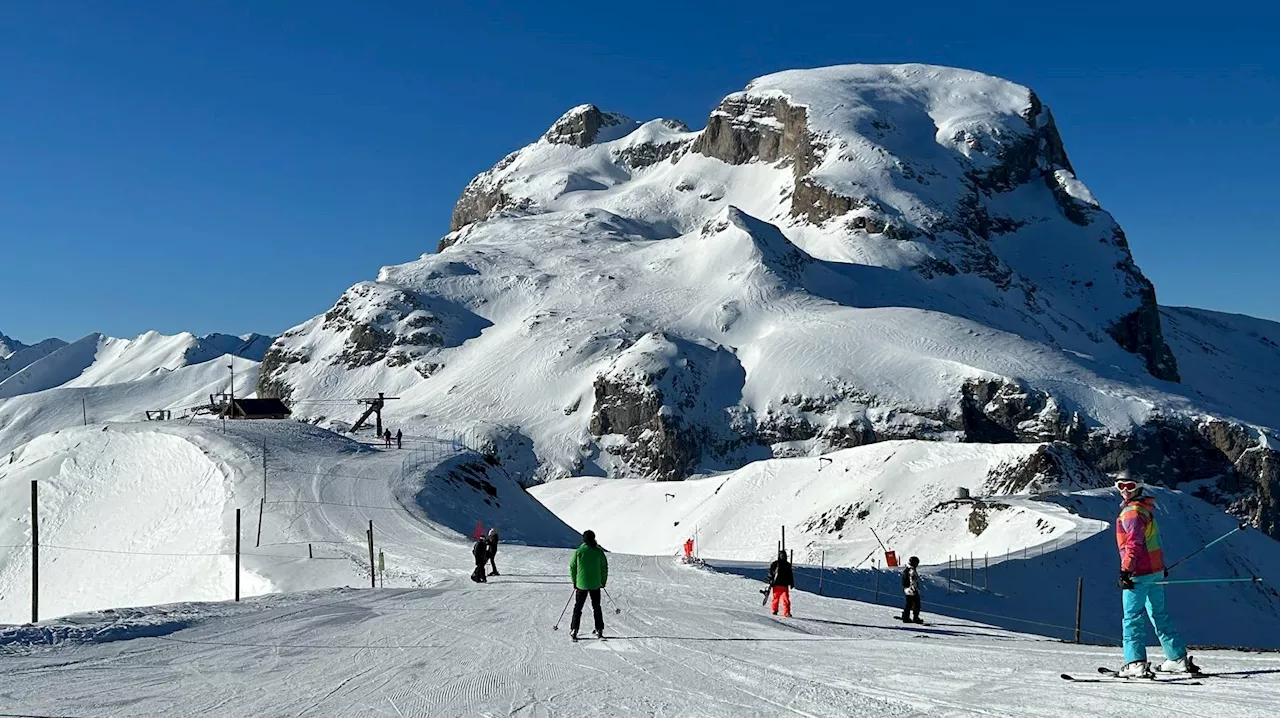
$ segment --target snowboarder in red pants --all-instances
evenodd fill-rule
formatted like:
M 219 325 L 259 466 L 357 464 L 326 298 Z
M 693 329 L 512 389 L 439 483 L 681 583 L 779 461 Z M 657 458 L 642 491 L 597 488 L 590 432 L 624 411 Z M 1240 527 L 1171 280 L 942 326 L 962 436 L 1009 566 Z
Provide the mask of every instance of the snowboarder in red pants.
M 771 606 L 772 614 L 777 616 L 780 602 L 784 617 L 791 617 L 791 608 L 789 590 L 794 587 L 794 579 L 792 567 L 784 550 L 780 550 L 777 559 L 770 564 L 768 576 L 772 594 Z

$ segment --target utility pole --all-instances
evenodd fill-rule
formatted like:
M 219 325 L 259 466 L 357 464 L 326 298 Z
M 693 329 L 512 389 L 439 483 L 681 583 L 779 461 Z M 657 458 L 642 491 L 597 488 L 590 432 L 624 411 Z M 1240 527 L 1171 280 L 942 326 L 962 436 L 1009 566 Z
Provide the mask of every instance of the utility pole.
M 87 427 L 87 404 L 86 399 L 82 396 L 82 409 L 83 425 Z
M 227 409 L 229 414 L 234 411 L 234 380 L 235 376 L 234 371 L 234 363 L 229 363 L 226 367 L 230 370 L 231 382 L 229 390 L 229 396 L 230 394 L 229 403 Z

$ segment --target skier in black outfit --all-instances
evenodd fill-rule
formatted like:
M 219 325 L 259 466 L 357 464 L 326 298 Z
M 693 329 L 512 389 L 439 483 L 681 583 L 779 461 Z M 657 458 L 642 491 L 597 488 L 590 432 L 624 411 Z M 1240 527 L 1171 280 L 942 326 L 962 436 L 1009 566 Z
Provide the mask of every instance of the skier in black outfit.
M 919 563 L 918 557 L 912 556 L 908 562 L 908 566 L 902 573 L 902 585 L 905 596 L 905 604 L 901 618 L 902 622 L 913 622 L 919 624 L 924 623 L 920 617 L 921 606 L 920 587 L 917 567 Z
M 486 551 L 488 560 L 492 569 L 488 575 L 493 576 L 501 575 L 496 567 L 495 559 L 499 541 L 499 536 L 496 527 L 489 529 L 486 539 L 487 547 Z
M 474 544 L 472 550 L 473 556 L 475 563 L 475 568 L 471 576 L 472 580 L 478 582 L 487 582 L 485 571 L 485 564 L 488 557 L 488 541 L 484 538 L 480 538 Z
M 794 587 L 794 579 L 792 567 L 785 551 L 780 550 L 777 559 L 770 564 L 768 576 L 772 594 L 771 610 L 773 615 L 777 615 L 780 601 L 783 611 L 783 617 L 791 617 L 791 607 L 789 589 Z

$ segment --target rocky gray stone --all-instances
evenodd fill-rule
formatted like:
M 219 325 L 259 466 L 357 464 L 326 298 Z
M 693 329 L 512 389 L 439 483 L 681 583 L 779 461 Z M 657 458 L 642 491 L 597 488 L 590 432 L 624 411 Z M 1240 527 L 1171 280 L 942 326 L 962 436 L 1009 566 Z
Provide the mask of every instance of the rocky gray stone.
M 581 148 L 589 147 L 596 142 L 603 130 L 611 128 L 626 128 L 639 126 L 635 121 L 618 114 L 602 112 L 597 106 L 589 104 L 573 108 L 556 121 L 543 137 L 547 141 L 554 144 L 565 144 Z

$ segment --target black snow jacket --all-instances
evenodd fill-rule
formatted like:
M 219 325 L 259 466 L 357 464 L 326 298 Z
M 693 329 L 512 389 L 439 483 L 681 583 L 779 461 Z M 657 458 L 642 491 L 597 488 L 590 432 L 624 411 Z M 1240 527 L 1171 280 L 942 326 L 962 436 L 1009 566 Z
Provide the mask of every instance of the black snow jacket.
M 487 552 L 487 556 L 492 559 L 496 554 L 498 547 L 499 537 L 496 535 L 486 536 Z
M 488 557 L 488 542 L 484 539 L 479 539 L 473 546 L 472 552 L 477 566 L 482 566 Z
M 918 571 L 913 567 L 908 566 L 902 573 L 901 578 L 902 586 L 906 595 L 919 595 L 919 584 Z
M 794 580 L 792 566 L 789 562 L 783 559 L 778 559 L 770 564 L 768 575 L 769 586 L 785 586 L 794 588 Z

